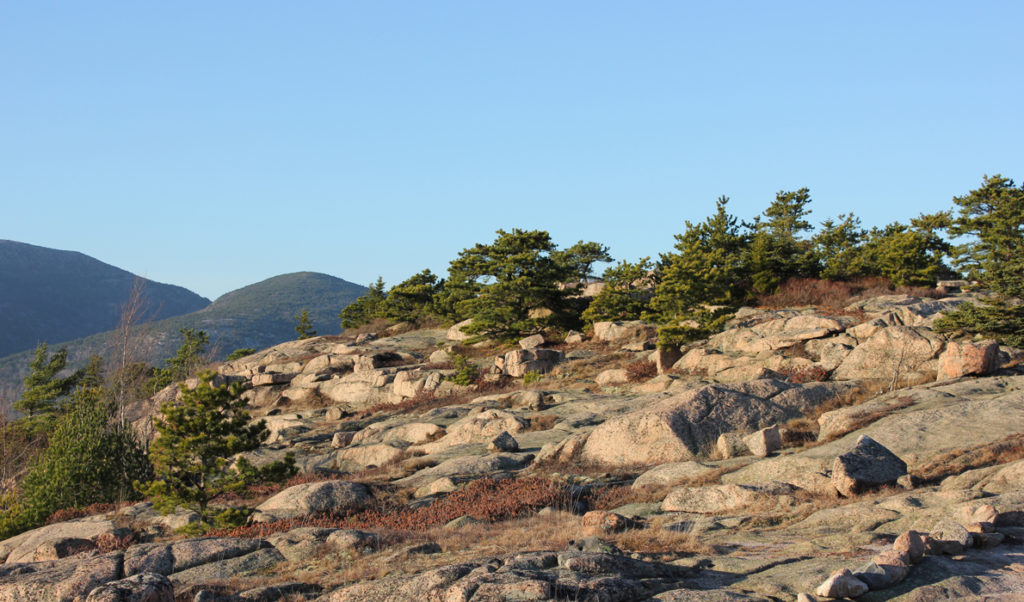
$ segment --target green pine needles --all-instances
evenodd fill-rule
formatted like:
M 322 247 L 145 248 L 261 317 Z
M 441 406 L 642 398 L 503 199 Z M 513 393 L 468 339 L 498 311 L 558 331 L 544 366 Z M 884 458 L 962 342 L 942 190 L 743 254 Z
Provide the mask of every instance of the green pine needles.
M 317 333 L 313 326 L 309 313 L 307 309 L 302 309 L 300 313 L 295 316 L 297 323 L 295 327 L 295 331 L 297 335 L 297 340 L 303 340 L 315 337 Z
M 66 413 L 56 421 L 45 450 L 31 464 L 20 486 L 21 496 L 0 512 L 0 539 L 39 526 L 55 511 L 70 508 L 82 508 L 95 503 L 108 503 L 136 500 L 140 497 L 132 485 L 133 481 L 151 479 L 153 474 L 143 446 L 131 428 L 115 420 L 113 405 L 106 401 L 100 388 L 81 388 L 74 393 L 67 404 Z
M 193 390 L 181 386 L 181 401 L 164 403 L 161 407 L 161 415 L 154 423 L 158 435 L 150 447 L 150 456 L 155 472 L 155 479 L 137 486 L 140 492 L 152 499 L 156 509 L 163 513 L 170 513 L 180 506 L 193 510 L 199 515 L 201 525 L 210 526 L 215 524 L 214 515 L 209 506 L 212 500 L 223 493 L 240 490 L 258 479 L 254 471 L 237 469 L 230 465 L 231 456 L 254 450 L 269 436 L 264 420 L 251 425 L 239 385 L 212 387 L 213 371 L 200 374 L 198 385 Z

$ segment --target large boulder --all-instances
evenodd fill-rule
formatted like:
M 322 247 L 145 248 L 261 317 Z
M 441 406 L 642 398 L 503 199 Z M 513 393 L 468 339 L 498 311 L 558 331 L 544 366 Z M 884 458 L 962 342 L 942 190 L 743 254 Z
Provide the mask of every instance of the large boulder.
M 593 336 L 595 340 L 606 342 L 622 342 L 641 341 L 656 338 L 658 329 L 654 325 L 640 321 L 604 321 L 594 323 Z
M 370 425 L 354 434 L 351 441 L 354 445 L 378 443 L 421 444 L 435 439 L 445 434 L 445 429 L 433 423 L 414 422 L 398 425 L 383 423 L 377 423 Z
M 865 434 L 858 438 L 854 449 L 837 457 L 832 468 L 832 483 L 841 494 L 848 497 L 861 493 L 872 488 L 895 483 L 899 478 L 907 473 L 907 466 L 905 462 L 886 448 Z
M 507 352 L 503 359 L 504 373 L 512 377 L 518 378 L 523 376 L 528 372 L 546 373 L 559 363 L 564 360 L 564 353 L 558 350 L 539 348 L 535 349 L 518 349 Z
M 54 544 L 63 540 L 72 540 L 93 539 L 104 534 L 114 534 L 117 528 L 112 520 L 103 515 L 95 515 L 89 517 L 43 526 L 0 541 L 0 562 L 14 563 L 23 562 L 32 562 L 38 550 L 42 547 Z
M 835 370 L 853 350 L 857 344 L 856 340 L 846 334 L 842 334 L 837 336 L 821 339 L 808 340 L 804 345 L 805 352 L 822 368 L 829 371 Z
M 784 419 L 790 412 L 766 399 L 747 394 L 722 385 L 709 385 L 658 401 L 643 409 L 606 421 L 593 430 L 582 450 L 583 459 L 598 463 L 620 466 L 649 465 L 690 460 L 696 457 L 702 450 L 709 450 L 720 433 L 738 430 L 753 430 Z
M 711 376 L 738 366 L 746 365 L 752 362 L 752 358 L 738 358 L 712 350 L 699 347 L 690 350 L 685 354 L 672 366 L 671 371 L 687 374 L 702 376 Z
M 468 319 L 451 326 L 446 333 L 446 338 L 451 341 L 461 342 L 468 339 L 473 335 L 463 332 L 463 328 L 472 324 L 472 319 Z
M 979 342 L 952 342 L 948 344 L 945 350 L 939 357 L 937 380 L 951 379 L 969 375 L 983 375 L 993 373 L 999 365 L 999 346 L 997 342 L 992 340 Z
M 780 431 L 777 425 L 762 429 L 744 438 L 744 442 L 746 446 L 755 456 L 762 457 L 766 457 L 782 448 L 782 439 Z
M 366 508 L 373 499 L 367 487 L 360 483 L 336 480 L 297 485 L 283 490 L 258 506 L 255 519 L 264 521 L 295 517 L 331 511 L 357 511 Z
M 367 369 L 354 372 L 319 383 L 317 389 L 322 398 L 330 402 L 341 404 L 346 404 L 352 409 L 360 409 L 365 406 L 383 402 L 387 397 L 386 386 L 394 381 L 395 375 L 387 370 L 373 370 Z
M 732 512 L 758 502 L 764 498 L 764 494 L 753 488 L 731 484 L 700 487 L 680 487 L 670 492 L 662 502 L 661 510 L 665 512 L 680 512 L 714 514 Z
M 123 553 L 123 571 L 126 576 L 144 573 L 157 573 L 163 575 L 170 575 L 213 562 L 247 555 L 268 545 L 264 540 L 244 538 L 207 537 L 184 540 L 168 544 L 164 543 L 150 543 L 131 546 Z
M 778 319 L 758 324 L 748 328 L 735 328 L 712 336 L 708 341 L 708 347 L 723 352 L 732 353 L 757 354 L 761 352 L 787 348 L 807 340 L 823 338 L 843 330 L 843 324 L 834 319 L 810 314 Z
M 394 462 L 403 456 L 404 452 L 403 448 L 383 443 L 347 447 L 337 452 L 338 467 L 342 469 L 357 470 L 373 466 L 380 467 Z
M 620 369 L 609 369 L 601 372 L 594 378 L 597 385 L 604 386 L 622 385 L 629 382 L 629 375 L 626 369 Z
M 337 529 L 314 527 L 299 527 L 288 531 L 271 534 L 266 541 L 271 545 L 289 561 L 299 563 L 308 561 L 314 557 L 319 549 Z
M 477 477 L 485 475 L 509 471 L 515 471 L 523 469 L 533 461 L 535 455 L 527 453 L 497 453 L 486 456 L 460 456 L 452 458 L 432 467 L 421 470 L 413 475 L 394 481 L 396 485 L 406 487 L 418 487 L 435 481 L 443 477 Z
M 447 430 L 445 436 L 431 443 L 424 444 L 417 447 L 428 453 L 434 453 L 458 445 L 480 442 L 489 442 L 503 432 L 514 434 L 521 432 L 529 426 L 529 422 L 505 410 L 492 409 L 468 415 L 450 425 Z
M 837 380 L 881 379 L 901 382 L 909 376 L 926 372 L 926 362 L 937 357 L 944 347 L 944 341 L 927 329 L 902 326 L 891 326 L 883 328 L 879 328 L 851 352 L 842 362 L 832 376 Z
M 310 425 L 297 414 L 268 416 L 261 419 L 265 422 L 269 435 L 265 442 L 267 444 L 271 444 L 286 440 L 310 430 Z
M 865 583 L 853 575 L 849 569 L 842 569 L 834 573 L 816 589 L 815 593 L 819 596 L 830 598 L 856 598 L 868 592 L 869 588 Z
M 45 563 L 18 567 L 22 569 L 0 574 L 0 602 L 69 602 L 86 599 L 90 592 L 106 583 L 120 579 L 123 556 L 119 551 L 85 559 L 69 558 L 51 563 Z

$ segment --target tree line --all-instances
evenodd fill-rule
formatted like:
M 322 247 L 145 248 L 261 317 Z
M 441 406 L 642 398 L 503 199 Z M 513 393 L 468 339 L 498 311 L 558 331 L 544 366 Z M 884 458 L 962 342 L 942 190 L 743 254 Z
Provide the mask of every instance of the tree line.
M 375 320 L 453 323 L 472 320 L 462 331 L 481 339 L 509 340 L 543 331 L 580 328 L 596 321 L 642 319 L 659 324 L 662 344 L 674 345 L 714 333 L 737 307 L 776 290 L 780 285 L 794 278 L 852 281 L 870 277 L 885 279 L 891 286 L 933 286 L 941 279 L 969 278 L 994 294 L 983 306 L 968 305 L 939 324 L 941 328 L 994 336 L 1006 342 L 1021 341 L 1021 310 L 1014 300 L 1024 295 L 1024 190 L 1007 177 L 987 175 L 979 188 L 953 198 L 953 208 L 866 230 L 853 212 L 826 219 L 815 232 L 810 221 L 810 190 L 780 191 L 764 211 L 747 222 L 730 213 L 728 197 L 718 198 L 715 213 L 696 223 L 686 222 L 671 251 L 633 262 L 619 261 L 602 272 L 603 290 L 587 303 L 578 294 L 580 287 L 594 277 L 594 265 L 613 261 L 607 245 L 582 241 L 560 250 L 544 230 L 499 230 L 492 243 L 479 243 L 464 250 L 450 263 L 445 279 L 425 270 L 388 289 L 380 278 L 340 314 L 342 328 L 360 327 Z

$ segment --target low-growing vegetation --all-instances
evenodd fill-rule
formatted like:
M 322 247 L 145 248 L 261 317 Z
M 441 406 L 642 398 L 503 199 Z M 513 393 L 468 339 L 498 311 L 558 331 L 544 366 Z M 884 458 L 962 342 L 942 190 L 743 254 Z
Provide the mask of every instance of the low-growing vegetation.
M 1024 435 L 1019 433 L 1006 436 L 996 441 L 968 448 L 957 449 L 931 459 L 926 463 L 912 468 L 911 472 L 925 483 L 936 483 L 949 476 L 963 473 L 968 470 L 1012 462 L 1024 459 Z
M 470 482 L 463 488 L 424 506 L 409 508 L 399 503 L 392 497 L 383 497 L 376 508 L 348 515 L 319 515 L 210 531 L 211 535 L 238 537 L 261 537 L 303 526 L 355 529 L 384 529 L 400 531 L 420 531 L 445 524 L 464 515 L 487 523 L 521 517 L 545 507 L 566 509 L 572 506 L 568 487 L 549 480 L 537 477 L 518 477 L 502 479 L 483 477 Z

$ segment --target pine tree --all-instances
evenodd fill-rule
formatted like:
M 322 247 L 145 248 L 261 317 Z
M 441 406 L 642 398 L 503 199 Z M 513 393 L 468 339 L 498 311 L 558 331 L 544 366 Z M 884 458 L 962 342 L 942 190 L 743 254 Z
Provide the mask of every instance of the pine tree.
M 177 351 L 174 357 L 165 360 L 165 368 L 156 370 L 151 386 L 152 391 L 157 391 L 176 381 L 180 381 L 193 376 L 204 362 L 204 357 L 209 341 L 209 336 L 205 331 L 182 327 L 179 331 L 183 338 L 183 342 Z
M 623 261 L 606 269 L 603 275 L 604 286 L 583 313 L 582 318 L 587 322 L 618 320 L 638 320 L 649 308 L 655 282 L 654 265 L 648 256 L 635 263 Z
M 441 284 L 435 274 L 427 269 L 416 274 L 390 289 L 381 304 L 379 312 L 380 316 L 396 322 L 406 321 L 415 322 L 433 313 L 435 297 L 441 289 Z
M 755 220 L 750 247 L 750 273 L 753 289 L 760 293 L 770 293 L 781 283 L 793 277 L 811 277 L 816 275 L 816 264 L 810 242 L 801 238 L 802 234 L 810 230 L 812 225 L 804 218 L 811 213 L 807 207 L 811 201 L 809 189 L 802 188 L 794 192 L 781 191 L 776 195 L 776 199 L 763 213 L 765 220 Z
M 827 219 L 823 222 L 821 228 L 811 241 L 819 267 L 819 273 L 822 278 L 833 280 L 847 280 L 864 275 L 858 271 L 859 255 L 862 250 L 862 244 L 867 235 L 861 227 L 861 220 L 850 213 L 838 215 L 837 220 Z
M 44 452 L 31 465 L 21 484 L 21 502 L 16 511 L 21 513 L 20 524 L 25 529 L 40 525 L 52 512 L 67 508 L 83 508 L 94 503 L 108 503 L 139 499 L 139 494 L 131 487 L 134 480 L 148 480 L 152 478 L 152 469 L 142 445 L 131 428 L 120 424 L 115 418 L 113 406 L 105 398 L 101 388 L 79 388 L 73 396 L 66 414 L 57 421 Z
M 462 291 L 478 290 L 476 295 L 457 301 L 457 313 L 473 319 L 473 323 L 464 329 L 467 333 L 504 340 L 509 340 L 537 332 L 556 324 L 564 307 L 567 292 L 559 285 L 571 276 L 567 267 L 555 260 L 556 247 L 546 231 L 512 229 L 511 233 L 499 229 L 495 241 L 488 245 L 478 244 L 461 252 L 458 258 L 451 263 L 448 282 Z
M 956 265 L 971 278 L 980 280 L 994 291 L 1007 297 L 1024 298 L 1024 185 L 1016 187 L 1013 180 L 997 175 L 985 176 L 981 187 L 963 196 L 953 198 L 960 211 L 951 225 L 950 232 L 955 236 L 967 236 L 969 241 L 957 248 Z
M 344 308 L 339 315 L 343 329 L 354 328 L 367 324 L 380 317 L 382 305 L 386 298 L 385 284 L 382 278 L 378 277 L 377 281 L 369 286 L 367 293 L 361 296 Z
M 935 232 L 947 223 L 945 214 L 923 215 L 911 221 L 910 226 L 896 222 L 881 228 L 873 228 L 867 235 L 858 255 L 850 261 L 851 269 L 860 275 L 884 277 L 895 286 L 933 286 L 938 279 L 954 275 L 943 260 L 950 245 Z
M 318 334 L 317 333 L 313 326 L 308 310 L 302 309 L 299 315 L 294 317 L 297 322 L 295 329 L 297 336 L 297 340 L 302 340 L 314 337 Z
M 157 510 L 167 514 L 182 506 L 196 511 L 203 525 L 213 525 L 214 521 L 209 502 L 222 493 L 239 490 L 255 479 L 252 471 L 236 470 L 228 465 L 232 455 L 256 449 L 269 435 L 264 420 L 251 425 L 249 414 L 245 411 L 246 401 L 241 398 L 242 389 L 239 385 L 212 387 L 211 382 L 216 373 L 206 372 L 200 375 L 200 381 L 194 390 L 181 386 L 180 401 L 167 402 L 161 406 L 161 416 L 153 422 L 158 435 L 151 445 L 150 454 L 156 478 L 148 483 L 136 485 L 141 492 L 152 499 Z
M 62 400 L 75 388 L 84 375 L 84 371 L 77 371 L 66 377 L 57 376 L 65 369 L 67 362 L 67 350 L 63 348 L 49 355 L 47 343 L 43 342 L 36 347 L 34 358 L 30 364 L 30 374 L 24 379 L 25 390 L 20 399 L 12 405 L 30 419 L 37 417 L 44 418 L 58 411 Z
M 748 237 L 734 216 L 726 211 L 729 198 L 722 196 L 716 203 L 716 213 L 699 224 L 686 223 L 686 232 L 676 236 L 676 253 L 661 256 L 661 278 L 655 290 L 647 317 L 663 324 L 659 331 L 659 344 L 667 347 L 705 336 L 719 329 L 730 311 L 747 298 L 747 273 Z
M 936 328 L 946 331 L 958 331 L 993 337 L 1008 345 L 1024 346 L 1024 305 L 1021 301 L 1024 296 L 1024 186 L 1015 188 L 1014 181 L 998 175 L 985 176 L 981 188 L 953 200 L 960 209 L 949 231 L 955 235 L 968 237 L 968 241 L 957 249 L 956 265 L 991 289 L 993 297 L 981 305 L 965 304 L 936 322 Z
M 691 318 L 694 312 L 707 305 L 735 306 L 744 300 L 747 269 L 745 261 L 748 239 L 736 218 L 727 212 L 728 198 L 723 196 L 716 201 L 716 213 L 697 225 L 687 221 L 685 233 L 676 236 L 675 253 L 661 256 L 661 278 L 651 302 L 651 312 L 661 323 L 672 323 Z
M 568 248 L 554 252 L 552 256 L 555 261 L 565 269 L 571 279 L 579 286 L 585 285 L 589 279 L 593 277 L 593 267 L 595 263 L 603 263 L 612 261 L 608 246 L 595 242 L 585 242 L 581 240 Z

